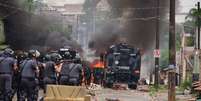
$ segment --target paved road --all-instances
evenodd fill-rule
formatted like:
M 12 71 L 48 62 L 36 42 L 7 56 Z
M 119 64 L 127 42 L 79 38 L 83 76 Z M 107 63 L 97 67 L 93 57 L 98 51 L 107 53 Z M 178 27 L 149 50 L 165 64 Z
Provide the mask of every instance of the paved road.
M 150 101 L 150 98 L 148 93 L 145 93 L 134 90 L 114 90 L 108 89 L 104 89 L 96 92 L 97 96 L 96 96 L 98 101 L 106 101 L 106 99 L 119 99 L 121 101 Z
M 169 101 L 167 100 L 168 96 L 167 92 L 156 94 L 158 95 L 153 98 L 151 97 L 149 92 L 143 92 L 135 90 L 117 90 L 107 89 L 103 89 L 101 90 L 96 92 L 96 95 L 97 101 L 106 101 L 106 99 L 119 99 L 119 101 Z M 176 97 L 177 101 L 186 101 L 190 98 L 192 97 L 189 95 L 177 95 Z M 94 99 L 93 101 L 95 101 Z
M 156 99 L 154 100 L 149 96 L 149 92 L 143 92 L 135 90 L 120 90 L 104 89 L 100 89 L 102 90 L 95 91 L 96 96 L 93 99 L 92 97 L 92 101 L 108 101 L 105 99 L 119 99 L 119 101 L 169 101 L 167 99 L 167 93 L 163 93 L 156 95 L 158 96 L 154 98 Z M 188 98 L 189 100 L 189 94 L 188 96 L 186 95 L 179 95 L 181 96 L 177 96 L 177 101 L 187 101 Z M 39 94 L 41 98 L 43 95 L 42 89 Z M 13 101 L 16 101 L 16 95 L 14 99 Z

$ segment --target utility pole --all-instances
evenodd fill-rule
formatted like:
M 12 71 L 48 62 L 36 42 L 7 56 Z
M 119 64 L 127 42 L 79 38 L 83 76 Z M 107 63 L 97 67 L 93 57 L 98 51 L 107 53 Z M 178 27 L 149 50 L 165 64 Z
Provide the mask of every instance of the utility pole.
M 198 25 L 198 49 L 200 49 L 200 18 L 199 14 L 197 19 Z M 197 5 L 198 9 L 197 7 L 199 13 L 200 11 L 200 2 L 198 2 Z
M 201 21 L 199 14 L 197 17 L 198 27 L 198 31 L 197 29 L 198 33 L 198 57 L 199 61 L 198 61 L 200 64 L 200 56 L 199 58 L 200 54 L 200 29 L 201 25 L 200 21 Z M 200 12 L 200 2 L 198 2 L 197 5 L 197 11 Z M 200 70 L 199 79 L 201 82 L 201 67 L 199 67 Z M 199 66 L 200 66 L 200 65 L 199 64 Z
M 175 55 L 176 57 L 176 49 L 175 38 L 176 40 L 175 35 L 175 0 L 170 0 L 170 10 L 169 23 L 170 21 L 169 26 L 169 65 L 170 71 L 168 73 L 168 101 L 175 101 L 175 74 L 176 60 Z
M 159 0 L 156 0 L 156 5 L 157 3 L 156 8 L 157 6 L 156 13 L 157 17 L 156 22 L 156 37 L 155 35 L 156 39 L 156 44 L 155 48 L 156 50 L 154 51 L 159 51 L 160 53 L 159 48 L 159 7 L 160 3 L 159 5 Z M 155 87 L 158 88 L 159 82 L 159 56 L 157 57 L 156 55 L 155 60 Z
M 194 54 L 195 58 L 194 62 L 193 77 L 193 81 L 197 81 L 201 80 L 201 77 L 200 72 L 201 74 L 200 61 L 199 57 L 200 55 L 200 50 L 199 52 L 200 48 L 200 19 L 198 15 L 197 20 L 198 24 L 197 22 L 198 25 L 197 28 L 195 32 L 196 32 L 195 37 L 195 41 L 196 39 L 195 44 L 195 56 Z M 199 13 L 200 10 L 200 2 L 197 3 L 197 9 Z

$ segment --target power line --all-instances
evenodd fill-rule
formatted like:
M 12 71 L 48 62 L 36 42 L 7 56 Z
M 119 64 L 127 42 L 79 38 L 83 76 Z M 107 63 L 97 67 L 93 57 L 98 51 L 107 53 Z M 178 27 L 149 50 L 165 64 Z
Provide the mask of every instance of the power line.
M 152 16 L 150 17 L 143 17 L 129 18 L 119 18 L 107 19 L 107 21 L 146 21 L 158 19 L 158 20 L 162 19 L 158 16 Z M 96 20 L 97 20 L 97 19 L 96 18 Z
M 144 8 L 140 7 L 130 7 L 120 8 L 116 8 L 112 7 L 111 9 L 115 10 L 113 9 L 118 10 L 152 10 L 163 9 L 167 9 L 167 7 L 142 7 Z M 90 8 L 86 8 L 88 9 L 84 9 L 87 10 L 93 10 Z

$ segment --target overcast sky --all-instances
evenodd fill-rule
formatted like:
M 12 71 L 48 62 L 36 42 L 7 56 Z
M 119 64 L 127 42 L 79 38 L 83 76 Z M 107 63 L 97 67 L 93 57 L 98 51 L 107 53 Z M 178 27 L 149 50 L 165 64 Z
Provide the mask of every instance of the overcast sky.
M 188 12 L 190 8 L 196 7 L 195 4 L 199 1 L 201 1 L 201 0 L 180 0 L 181 4 L 180 4 L 182 8 L 182 12 Z
M 181 10 L 178 12 L 187 13 L 188 13 L 191 8 L 196 8 L 196 6 L 194 5 L 196 5 L 198 1 L 201 1 L 201 0 L 184 0 L 180 0 L 180 6 L 179 10 Z M 181 23 L 185 21 L 185 19 L 186 15 L 177 15 L 176 18 L 176 22 Z

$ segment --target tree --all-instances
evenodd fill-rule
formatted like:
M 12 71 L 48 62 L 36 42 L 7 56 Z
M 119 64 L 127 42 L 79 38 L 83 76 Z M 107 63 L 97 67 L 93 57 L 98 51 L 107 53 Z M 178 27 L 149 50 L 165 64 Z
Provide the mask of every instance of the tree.
M 198 17 L 201 18 L 201 9 L 199 12 L 198 9 L 194 8 L 192 8 L 189 12 L 187 16 L 186 15 L 186 20 L 189 20 L 193 22 L 194 24 L 194 26 L 198 26 L 198 20 L 197 19 Z

